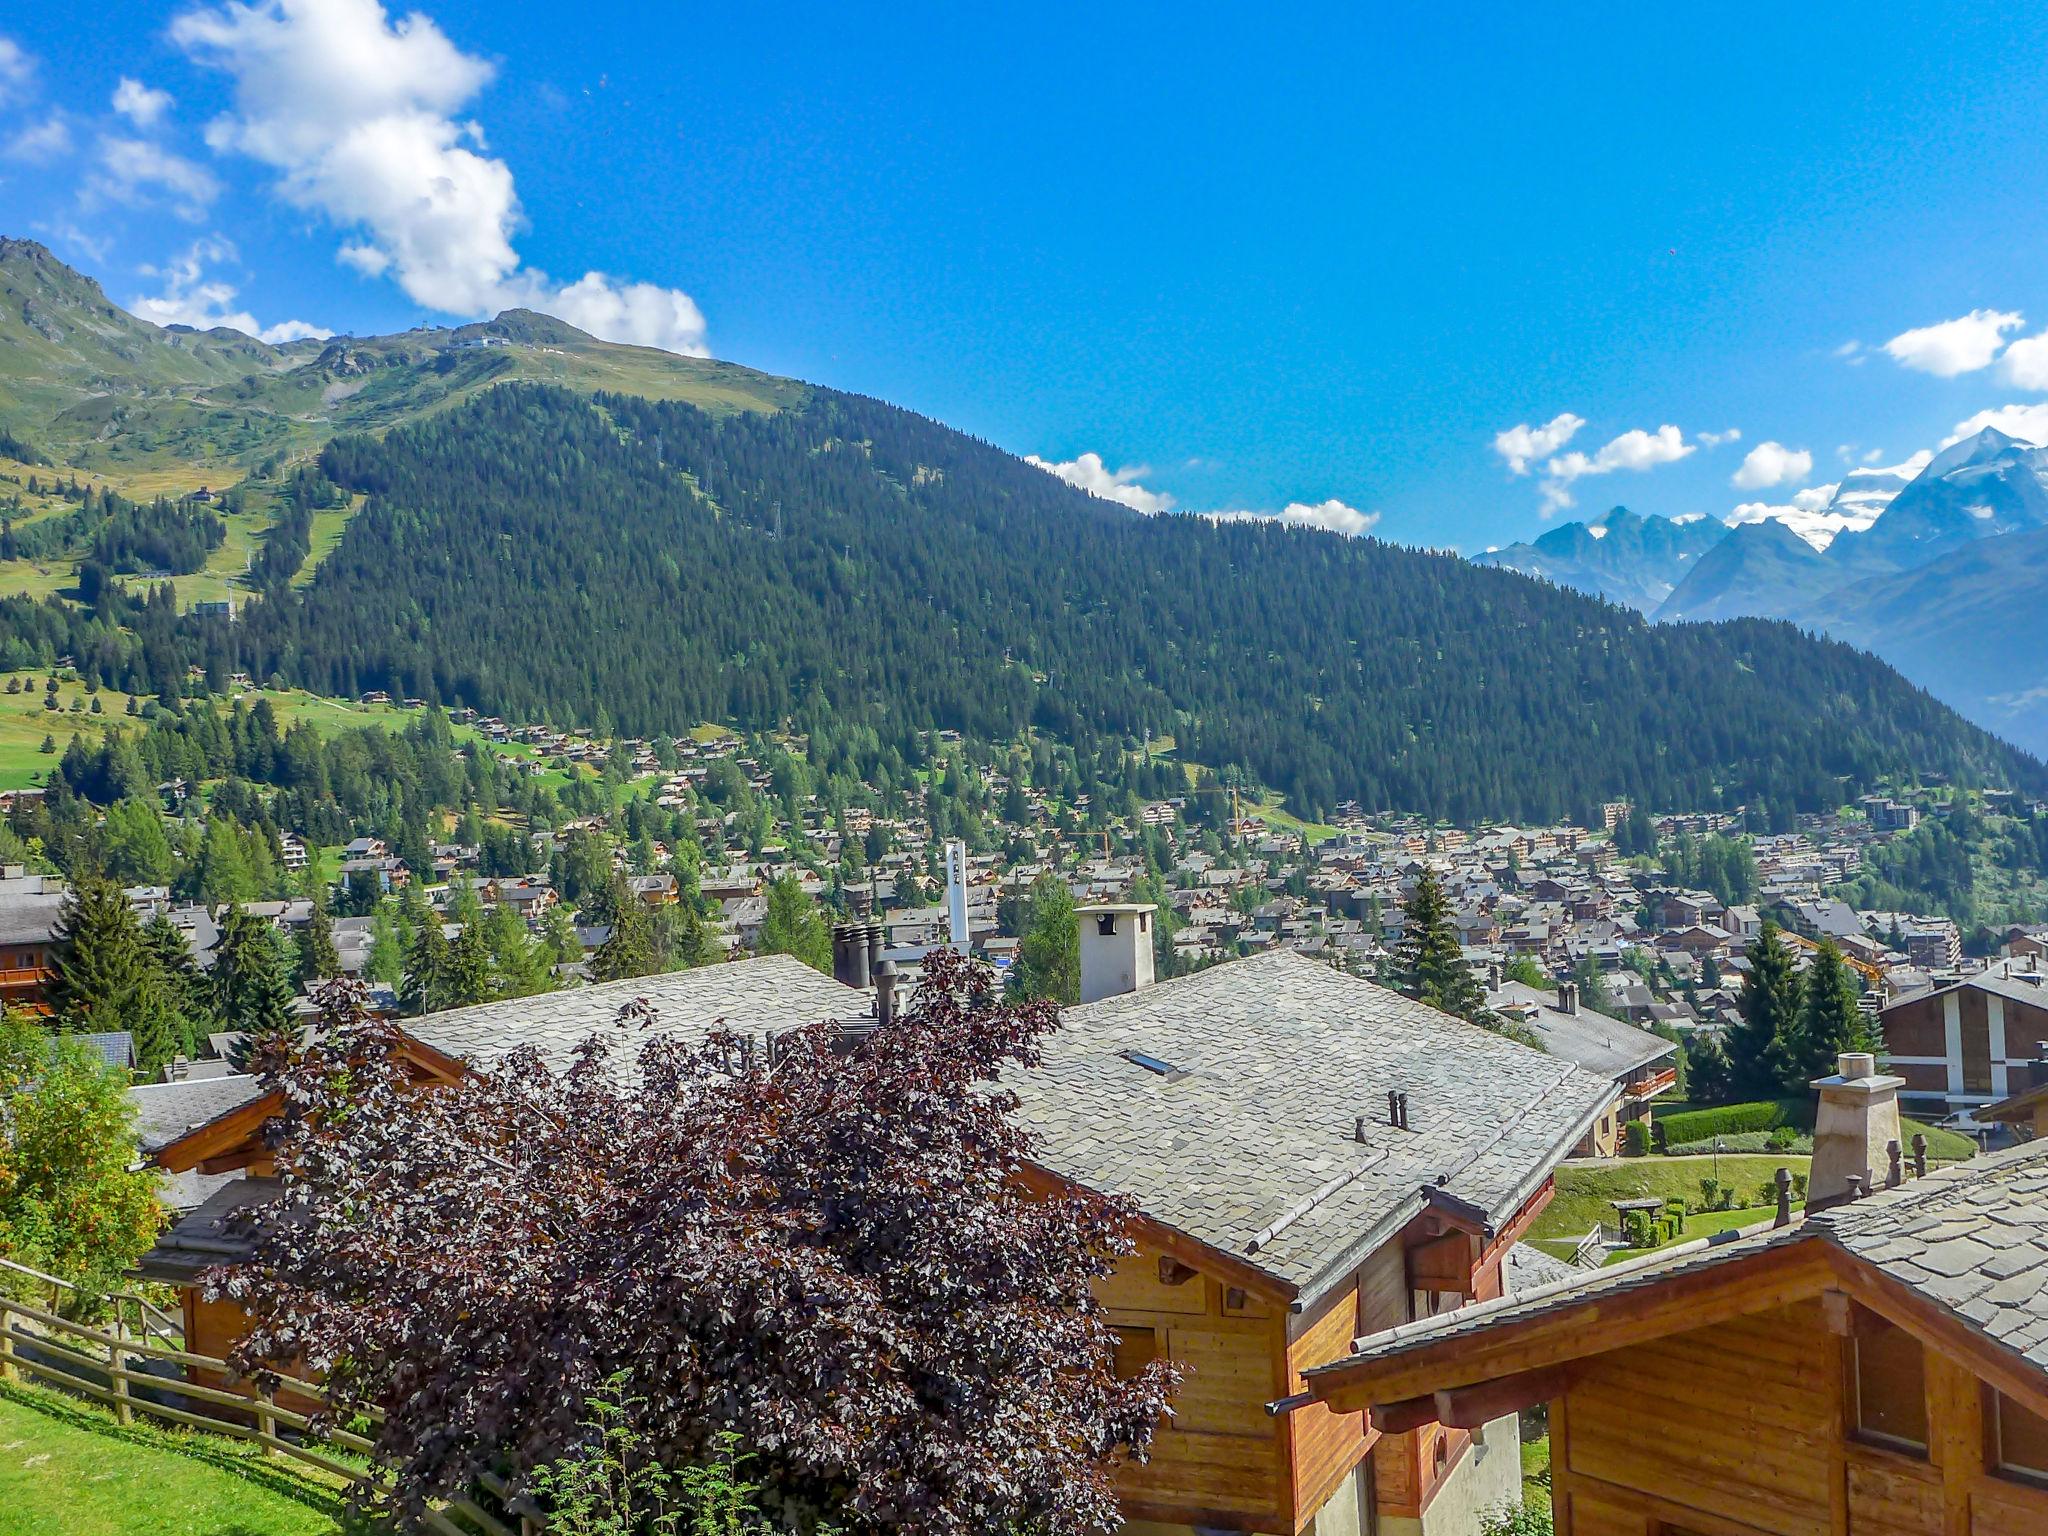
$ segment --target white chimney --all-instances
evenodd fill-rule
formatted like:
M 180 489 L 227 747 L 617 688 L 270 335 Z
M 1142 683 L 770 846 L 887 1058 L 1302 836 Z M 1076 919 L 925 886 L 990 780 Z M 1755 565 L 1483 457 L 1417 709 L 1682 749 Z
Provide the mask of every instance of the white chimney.
M 1080 938 L 1080 1002 L 1086 1003 L 1139 990 L 1154 981 L 1153 924 L 1156 909 L 1152 904 L 1134 903 L 1088 904 L 1077 908 Z
M 1902 1077 L 1878 1074 L 1875 1056 L 1869 1053 L 1842 1053 L 1837 1074 L 1812 1082 L 1820 1095 L 1807 1197 L 1807 1210 L 1817 1210 L 1885 1185 L 1889 1179 L 1892 1145 L 1901 1143 L 1902 1132 L 1896 1092 L 1906 1083 Z

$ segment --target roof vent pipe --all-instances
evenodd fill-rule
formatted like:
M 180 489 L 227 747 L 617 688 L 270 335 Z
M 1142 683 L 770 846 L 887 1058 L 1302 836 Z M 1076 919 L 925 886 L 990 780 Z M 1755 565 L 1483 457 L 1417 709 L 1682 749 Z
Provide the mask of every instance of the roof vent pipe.
M 897 969 L 893 961 L 884 960 L 874 969 L 873 980 L 876 996 L 876 1012 L 878 1023 L 886 1027 L 895 1020 L 897 1005 L 896 989 L 897 983 Z

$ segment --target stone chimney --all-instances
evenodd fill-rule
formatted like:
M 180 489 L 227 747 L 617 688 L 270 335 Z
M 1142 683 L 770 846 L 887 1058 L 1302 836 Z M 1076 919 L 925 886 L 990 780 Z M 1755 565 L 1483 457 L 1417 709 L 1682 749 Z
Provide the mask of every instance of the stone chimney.
M 1874 1054 L 1853 1052 L 1840 1055 L 1838 1074 L 1813 1081 L 1819 1097 L 1806 1207 L 1809 1213 L 1866 1194 L 1886 1180 L 1892 1163 L 1891 1147 L 1901 1143 L 1902 1133 L 1896 1092 L 1906 1083 L 1902 1077 L 1878 1074 Z
M 1565 1014 L 1576 1015 L 1579 1007 L 1579 989 L 1577 983 L 1572 981 L 1565 981 L 1558 984 L 1556 1010 Z
M 1077 909 L 1080 940 L 1080 1001 L 1084 1003 L 1132 992 L 1154 983 L 1153 926 L 1156 909 L 1152 904 L 1132 903 L 1087 904 Z

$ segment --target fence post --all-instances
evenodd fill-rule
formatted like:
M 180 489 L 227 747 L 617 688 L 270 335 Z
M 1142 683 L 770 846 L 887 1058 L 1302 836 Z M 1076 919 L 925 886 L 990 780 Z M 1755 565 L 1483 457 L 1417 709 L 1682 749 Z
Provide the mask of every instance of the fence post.
M 17 1382 L 20 1378 L 19 1369 L 15 1362 L 15 1351 L 11 1317 L 11 1309 L 5 1297 L 0 1297 L 0 1382 Z
M 117 1423 L 125 1427 L 133 1424 L 134 1416 L 130 1401 L 130 1392 L 123 1347 L 125 1332 L 124 1316 L 118 1299 L 113 1308 L 112 1337 L 107 1349 L 110 1385 L 114 1396 L 114 1410 Z
M 277 1422 L 273 1410 L 274 1399 L 271 1390 L 266 1387 L 259 1387 L 257 1393 L 256 1425 L 261 1441 L 262 1454 L 266 1457 L 275 1457 L 279 1454 L 272 1442 L 277 1438 Z

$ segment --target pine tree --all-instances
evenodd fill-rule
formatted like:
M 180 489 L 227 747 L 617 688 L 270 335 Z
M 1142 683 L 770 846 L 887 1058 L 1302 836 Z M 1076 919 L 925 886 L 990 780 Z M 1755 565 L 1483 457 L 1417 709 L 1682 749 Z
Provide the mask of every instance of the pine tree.
M 51 987 L 52 1004 L 70 1027 L 77 1030 L 114 1031 L 131 1027 L 136 990 L 149 966 L 140 926 L 121 889 L 106 879 L 88 877 L 68 893 L 61 909 L 55 939 L 54 980 Z
M 1012 970 L 1011 987 L 1020 998 L 1067 1003 L 1078 1003 L 1080 986 L 1080 940 L 1076 905 L 1066 883 L 1050 870 L 1040 875 L 1031 888 L 1025 924 Z
M 310 919 L 297 933 L 294 980 L 300 990 L 310 994 L 317 983 L 340 974 L 341 962 L 334 942 L 332 923 L 323 898 L 316 894 Z
M 1780 1084 L 1788 1094 L 1805 1095 L 1814 1079 L 1835 1073 L 1841 1053 L 1868 1048 L 1872 1033 L 1870 1022 L 1858 1007 L 1859 991 L 1853 973 L 1832 941 L 1822 941 L 1803 978 L 1796 1028 L 1783 1055 L 1787 1069 Z
M 496 977 L 495 990 L 499 997 L 524 997 L 546 992 L 552 988 L 550 957 L 542 945 L 533 940 L 525 923 L 509 903 L 500 902 L 490 909 L 480 926 L 489 950 L 491 967 Z
M 449 962 L 449 947 L 438 916 L 430 913 L 415 929 L 406 956 L 400 994 L 401 1007 L 406 1014 L 416 1015 L 433 1012 L 446 1007 L 446 979 Z
M 1464 957 L 1452 920 L 1449 901 L 1435 872 L 1425 867 L 1403 902 L 1404 928 L 1395 950 L 1394 985 L 1404 995 L 1472 1022 L 1487 1023 L 1491 1017 L 1481 988 Z
M 153 966 L 146 966 L 133 995 L 131 1028 L 137 1068 L 153 1081 L 183 1047 L 184 1023 L 172 1004 L 169 985 Z
M 672 971 L 696 968 L 719 960 L 723 953 L 696 901 L 686 896 L 677 903 L 663 909 L 657 924 L 657 951 L 662 969 Z
M 758 949 L 762 955 L 787 954 L 829 975 L 831 971 L 831 942 L 829 929 L 812 899 L 805 893 L 794 875 L 784 874 L 769 886 L 766 911 L 760 929 Z
M 466 923 L 449 949 L 445 977 L 445 1006 L 452 1008 L 471 1006 L 491 1000 L 495 993 L 491 948 L 479 920 Z
M 652 975 L 658 968 L 652 919 L 646 906 L 621 878 L 615 877 L 602 904 L 610 923 L 610 935 L 591 957 L 591 975 L 599 983 Z
M 1798 1018 L 1800 985 L 1791 952 L 1774 923 L 1766 921 L 1748 952 L 1749 971 L 1739 997 L 1740 1020 L 1727 1030 L 1726 1051 L 1729 1062 L 1731 1091 L 1739 1098 L 1773 1098 L 1785 1073 Z
M 296 1025 L 295 992 L 290 979 L 290 969 L 278 937 L 270 925 L 237 905 L 230 907 L 222 924 L 211 977 L 218 1012 L 224 1028 L 242 1033 L 250 1041 L 291 1031 Z
M 195 959 L 186 935 L 161 911 L 142 928 L 142 937 L 152 969 L 163 988 L 165 999 L 177 1022 L 180 1050 L 192 1054 L 200 1034 L 210 1027 L 214 1019 L 212 992 Z

